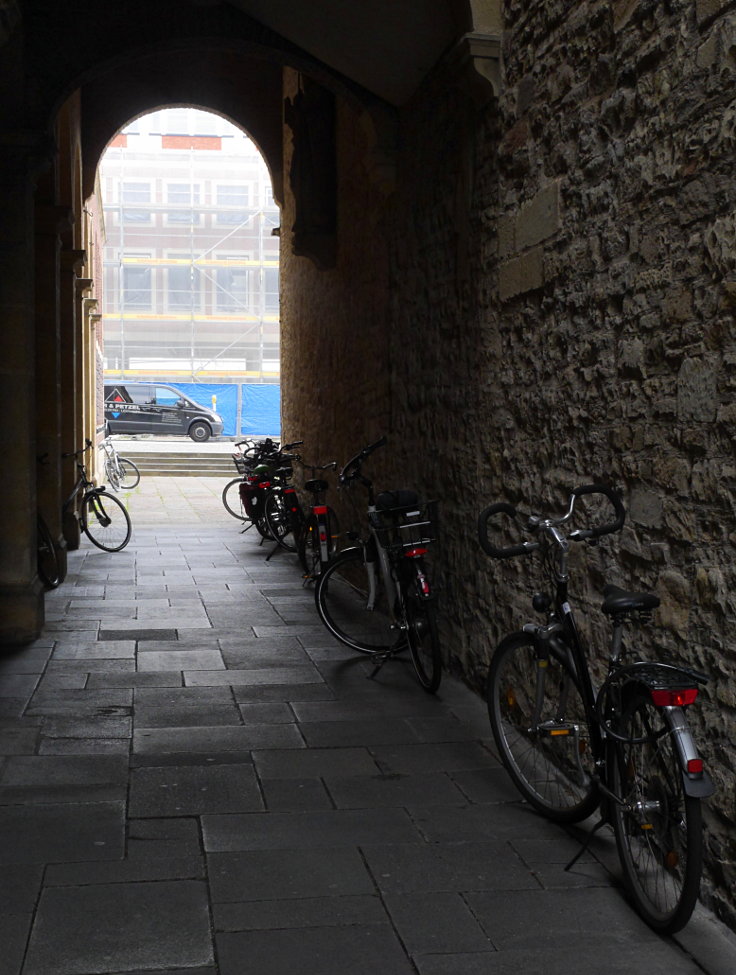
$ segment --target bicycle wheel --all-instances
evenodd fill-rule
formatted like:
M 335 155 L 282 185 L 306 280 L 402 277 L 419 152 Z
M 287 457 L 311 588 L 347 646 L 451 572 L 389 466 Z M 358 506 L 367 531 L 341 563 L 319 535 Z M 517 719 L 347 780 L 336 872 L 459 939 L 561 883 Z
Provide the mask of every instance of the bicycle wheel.
M 38 574 L 47 589 L 57 588 L 61 581 L 61 569 L 57 549 L 51 534 L 42 516 L 38 513 L 37 518 L 37 568 Z
M 559 822 L 576 822 L 588 817 L 598 804 L 598 793 L 590 774 L 592 756 L 583 700 L 571 667 L 552 656 L 542 660 L 536 650 L 533 637 L 518 632 L 502 641 L 492 658 L 487 685 L 487 701 L 491 726 L 501 759 L 519 791 L 535 808 L 551 820 Z
M 414 564 L 410 567 L 414 570 L 411 577 L 407 579 L 405 593 L 405 607 L 409 648 L 412 660 L 418 679 L 426 691 L 433 693 L 438 689 L 441 679 L 441 653 L 436 616 L 436 607 L 432 599 L 422 595 L 422 579 L 426 579 L 426 568 L 421 564 Z
M 312 512 L 307 517 L 297 540 L 297 550 L 300 562 L 307 577 L 314 579 L 321 573 L 321 544 L 318 517 Z M 337 544 L 339 533 L 339 525 L 336 513 L 329 507 L 325 515 L 326 535 L 326 546 L 327 562 L 333 557 L 337 550 Z
M 126 509 L 120 500 L 104 491 L 96 490 L 86 494 L 83 500 L 81 513 L 83 529 L 92 543 L 101 549 L 110 552 L 119 551 L 126 546 L 131 536 L 132 528 L 130 518 Z
M 120 482 L 120 488 L 127 490 L 132 490 L 140 483 L 140 472 L 136 465 L 130 460 L 119 456 L 118 463 Z
M 231 515 L 239 520 L 244 521 L 249 520 L 248 516 L 243 505 L 240 493 L 240 486 L 243 481 L 243 477 L 236 477 L 227 483 L 222 492 L 222 502 L 227 512 Z
M 378 654 L 396 650 L 406 642 L 404 633 L 391 622 L 381 575 L 378 563 L 366 563 L 362 548 L 354 548 L 341 551 L 318 578 L 315 590 L 315 600 L 318 613 L 324 625 L 341 642 L 357 651 L 368 654 Z M 375 585 L 371 587 L 371 574 Z
M 702 867 L 702 816 L 700 799 L 685 794 L 681 768 L 670 734 L 660 710 L 656 708 L 647 692 L 637 692 L 625 707 L 616 731 L 622 736 L 640 740 L 615 744 L 611 772 L 612 788 L 624 803 L 612 802 L 613 826 L 627 889 L 639 913 L 650 926 L 661 933 L 675 933 L 687 923 L 697 900 Z
M 118 491 L 120 487 L 120 472 L 118 466 L 113 459 L 107 458 L 105 462 L 105 473 L 107 482 L 113 490 Z
M 264 506 L 264 516 L 269 535 L 280 546 L 289 552 L 296 552 L 296 543 L 292 531 L 292 520 L 294 513 L 290 511 L 283 493 L 279 490 L 269 492 L 266 498 Z

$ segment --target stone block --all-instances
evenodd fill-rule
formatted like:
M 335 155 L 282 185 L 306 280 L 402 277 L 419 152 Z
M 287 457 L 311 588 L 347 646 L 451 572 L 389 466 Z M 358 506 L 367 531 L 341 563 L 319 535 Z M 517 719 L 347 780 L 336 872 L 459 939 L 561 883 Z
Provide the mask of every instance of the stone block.
M 709 422 L 715 420 L 718 406 L 717 389 L 716 365 L 714 356 L 706 356 L 701 358 L 689 358 L 684 360 L 678 374 L 677 389 L 677 410 L 678 420 L 682 423 L 694 421 Z
M 522 206 L 517 218 L 515 233 L 516 247 L 519 251 L 523 251 L 549 238 L 559 231 L 560 223 L 559 182 L 554 182 L 543 188 L 529 202 Z
M 516 296 L 541 287 L 544 282 L 544 268 L 543 251 L 540 246 L 527 252 L 500 265 L 499 272 L 499 297 L 501 301 L 507 301 Z

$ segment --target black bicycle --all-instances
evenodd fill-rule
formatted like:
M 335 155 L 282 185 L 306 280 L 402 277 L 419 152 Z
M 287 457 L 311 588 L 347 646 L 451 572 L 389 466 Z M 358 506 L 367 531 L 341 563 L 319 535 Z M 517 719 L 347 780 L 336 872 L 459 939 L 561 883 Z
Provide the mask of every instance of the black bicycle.
M 74 458 L 77 472 L 77 478 L 74 486 L 63 506 L 64 515 L 72 509 L 80 497 L 79 506 L 80 527 L 94 545 L 108 552 L 116 552 L 122 550 L 129 542 L 132 531 L 131 521 L 127 510 L 120 500 L 107 492 L 105 486 L 95 486 L 88 476 L 86 468 L 82 460 L 83 454 L 92 447 L 92 442 L 87 439 L 85 447 L 75 452 L 62 454 L 63 458 Z
M 573 489 L 565 515 L 556 518 L 526 517 L 525 528 L 535 539 L 498 546 L 488 538 L 492 518 L 495 531 L 508 530 L 519 515 L 512 505 L 498 502 L 479 515 L 479 540 L 484 551 L 496 560 L 537 553 L 541 556 L 551 591 L 537 592 L 531 603 L 546 618 L 502 639 L 492 658 L 487 685 L 487 702 L 493 735 L 502 760 L 519 791 L 540 813 L 560 823 L 580 822 L 600 806 L 600 819 L 592 832 L 608 822 L 613 827 L 626 885 L 637 911 L 651 927 L 662 933 L 674 933 L 686 924 L 697 900 L 702 866 L 701 800 L 714 791 L 687 724 L 686 713 L 707 676 L 685 667 L 639 659 L 635 645 L 624 647 L 624 624 L 648 620 L 660 601 L 655 594 L 606 585 L 601 609 L 612 622 L 612 637 L 605 676 L 598 691 L 594 691 L 587 654 L 577 627 L 568 594 L 568 557 L 572 542 L 596 542 L 599 537 L 622 530 L 626 513 L 616 493 L 606 485 L 594 484 Z M 567 528 L 575 510 L 596 497 L 615 517 L 595 527 Z
M 341 488 L 348 488 L 359 482 L 368 493 L 367 532 L 363 537 L 347 533 L 356 544 L 340 552 L 328 564 L 317 580 L 315 591 L 317 611 L 325 627 L 344 644 L 375 659 L 374 675 L 387 660 L 408 648 L 419 681 L 428 692 L 436 691 L 441 681 L 441 654 L 436 615 L 436 596 L 431 580 L 427 557 L 430 544 L 435 540 L 434 527 L 435 502 L 422 502 L 413 490 L 400 490 L 374 495 L 372 483 L 362 472 L 363 464 L 374 451 L 387 442 L 383 438 L 362 450 L 345 465 L 338 478 Z

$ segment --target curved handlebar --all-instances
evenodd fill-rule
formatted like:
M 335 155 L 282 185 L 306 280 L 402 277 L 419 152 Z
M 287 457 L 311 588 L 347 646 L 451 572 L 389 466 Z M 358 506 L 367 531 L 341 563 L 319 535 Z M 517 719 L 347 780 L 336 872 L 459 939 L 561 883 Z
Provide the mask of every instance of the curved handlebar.
M 517 511 L 511 504 L 500 502 L 486 507 L 480 514 L 478 520 L 478 532 L 479 542 L 484 552 L 492 558 L 505 559 L 529 553 L 539 547 L 539 543 L 523 543 L 513 546 L 502 548 L 493 545 L 488 538 L 488 521 L 493 515 L 501 513 L 513 518 L 517 518 Z
M 360 471 L 363 461 L 369 457 L 375 450 L 383 446 L 387 443 L 387 438 L 383 436 L 374 443 L 364 448 L 350 460 L 345 465 L 339 475 L 339 484 L 345 484 L 360 476 Z
M 534 531 L 544 528 L 552 529 L 568 520 L 572 515 L 576 499 L 583 496 L 596 494 L 604 496 L 611 504 L 615 513 L 614 521 L 589 529 L 576 529 L 567 536 L 574 541 L 590 540 L 622 530 L 625 520 L 625 509 L 617 493 L 606 484 L 590 484 L 574 488 L 571 493 L 568 511 L 562 518 L 545 520 L 534 518 L 529 520 L 527 528 Z M 486 507 L 478 516 L 478 536 L 481 547 L 486 554 L 493 558 L 504 559 L 531 553 L 540 547 L 540 542 L 525 542 L 506 547 L 497 547 L 488 538 L 489 521 L 495 514 L 503 514 L 514 519 L 518 517 L 518 511 L 509 503 L 499 502 Z M 559 532 L 555 537 L 559 538 Z

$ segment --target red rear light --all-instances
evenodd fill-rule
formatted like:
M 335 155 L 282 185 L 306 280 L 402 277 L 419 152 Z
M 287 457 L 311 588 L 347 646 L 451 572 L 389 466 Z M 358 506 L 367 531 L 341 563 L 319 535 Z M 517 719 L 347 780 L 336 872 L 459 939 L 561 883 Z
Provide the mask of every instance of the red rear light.
M 687 761 L 687 772 L 691 774 L 702 774 L 703 770 L 703 763 L 702 759 L 698 758 L 696 759 L 691 759 Z
M 656 706 L 661 707 L 671 706 L 676 707 L 683 707 L 691 704 L 696 700 L 698 693 L 698 688 L 688 688 L 684 689 L 668 689 L 652 690 L 651 694 L 653 702 Z
M 414 547 L 407 549 L 404 553 L 404 557 L 409 558 L 416 558 L 424 555 L 428 552 L 426 547 Z
M 325 505 L 321 505 L 319 506 L 314 506 L 313 510 L 315 514 L 327 514 L 329 508 Z

